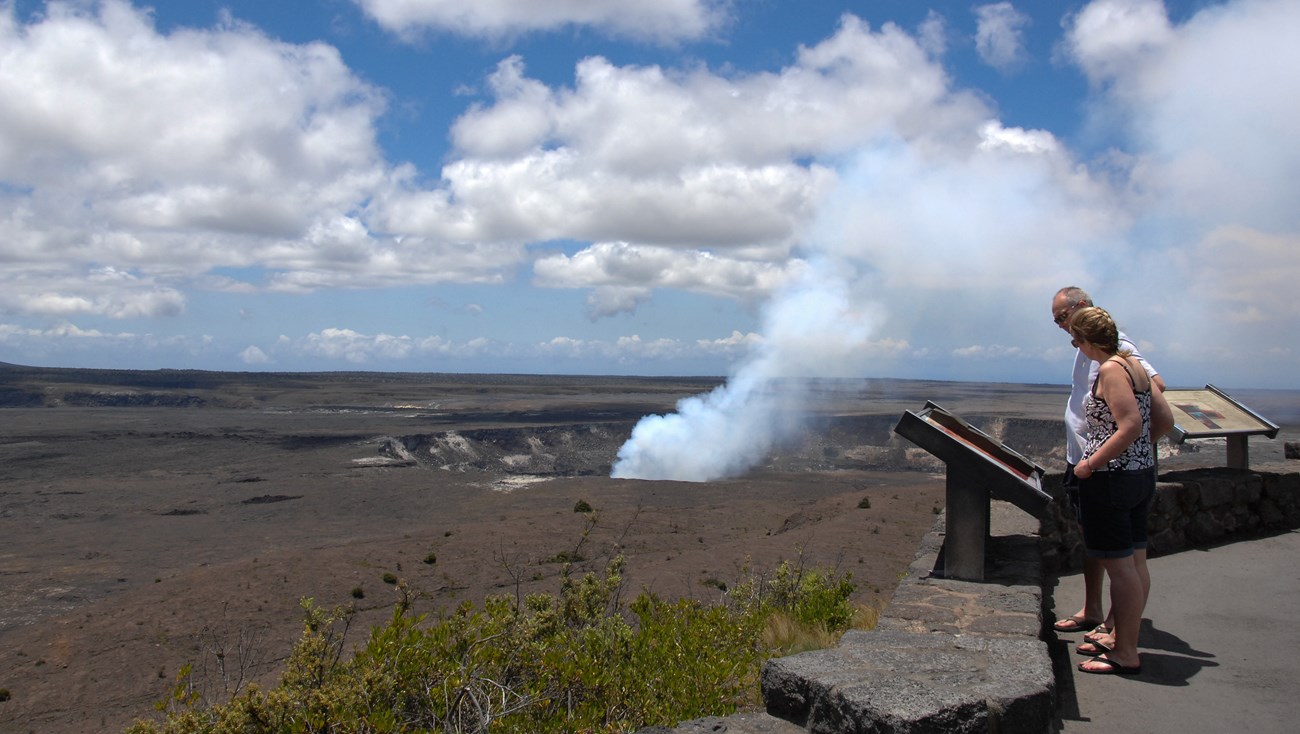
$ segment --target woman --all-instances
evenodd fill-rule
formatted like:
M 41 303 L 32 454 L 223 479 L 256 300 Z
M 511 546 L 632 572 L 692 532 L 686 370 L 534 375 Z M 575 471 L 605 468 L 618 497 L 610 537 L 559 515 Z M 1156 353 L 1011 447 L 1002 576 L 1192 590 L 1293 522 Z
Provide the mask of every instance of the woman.
M 1137 640 L 1148 587 L 1136 555 L 1144 560 L 1147 546 L 1146 519 L 1155 491 L 1155 457 L 1151 421 L 1153 409 L 1158 415 L 1169 411 L 1161 391 L 1152 389 L 1151 380 L 1136 358 L 1119 348 L 1118 328 L 1109 313 L 1099 307 L 1086 307 L 1071 315 L 1068 328 L 1080 352 L 1102 365 L 1084 405 L 1089 427 L 1083 460 L 1073 469 L 1080 482 L 1080 512 L 1087 554 L 1100 560 L 1111 583 L 1111 605 L 1114 622 L 1111 640 L 1101 639 L 1078 648 L 1079 653 L 1097 656 L 1079 665 L 1080 672 L 1101 674 L 1135 674 L 1141 671 Z

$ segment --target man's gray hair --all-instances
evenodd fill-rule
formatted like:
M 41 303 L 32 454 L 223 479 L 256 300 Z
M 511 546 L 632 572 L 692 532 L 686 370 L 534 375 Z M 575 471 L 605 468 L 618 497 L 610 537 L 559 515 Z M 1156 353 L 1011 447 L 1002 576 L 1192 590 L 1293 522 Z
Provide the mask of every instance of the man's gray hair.
M 1058 296 L 1065 296 L 1067 307 L 1073 307 L 1081 304 L 1085 306 L 1090 306 L 1094 305 L 1089 295 L 1081 288 L 1074 286 L 1068 286 L 1060 289 L 1057 293 Z

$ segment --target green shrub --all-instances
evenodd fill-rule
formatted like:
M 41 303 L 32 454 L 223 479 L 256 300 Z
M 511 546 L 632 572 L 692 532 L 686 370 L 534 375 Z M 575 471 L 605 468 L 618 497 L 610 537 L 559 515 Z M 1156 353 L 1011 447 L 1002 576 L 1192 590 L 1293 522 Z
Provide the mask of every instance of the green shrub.
M 851 627 L 861 611 L 849 600 L 855 588 L 850 574 L 818 569 L 806 569 L 784 560 L 770 577 L 754 577 L 741 584 L 736 591 L 736 597 L 745 605 L 759 609 L 767 623 L 762 633 L 766 644 L 775 652 L 784 654 L 827 646 L 833 643 L 839 633 Z
M 128 734 L 257 734 L 336 731 L 425 732 L 498 732 L 528 734 L 629 731 L 712 715 L 727 715 L 739 707 L 761 705 L 758 680 L 762 662 L 774 652 L 763 640 L 764 626 L 780 612 L 820 630 L 843 630 L 853 619 L 848 576 L 782 564 L 770 578 L 742 582 L 722 603 L 706 604 L 692 600 L 666 601 L 644 592 L 629 604 L 623 603 L 623 557 L 612 558 L 602 574 L 573 575 L 569 566 L 563 568 L 559 594 L 532 594 L 521 600 L 503 596 L 489 597 L 479 609 L 469 602 L 435 620 L 410 613 L 410 596 L 404 596 L 387 624 L 373 628 L 369 640 L 345 661 L 341 650 L 352 611 L 338 608 L 327 613 L 303 599 L 304 630 L 287 660 L 280 684 L 268 690 L 250 686 L 230 701 L 208 705 L 199 701 L 186 666 L 169 700 L 159 706 L 167 714 L 163 722 L 137 721 Z
M 590 513 L 594 511 L 592 506 L 585 500 L 579 500 L 574 507 L 574 513 Z
M 860 509 L 870 509 L 871 505 L 870 497 L 863 497 L 859 502 L 857 506 Z
M 398 582 L 398 578 L 395 574 L 390 572 L 385 572 L 382 577 L 383 582 L 392 585 L 396 584 Z

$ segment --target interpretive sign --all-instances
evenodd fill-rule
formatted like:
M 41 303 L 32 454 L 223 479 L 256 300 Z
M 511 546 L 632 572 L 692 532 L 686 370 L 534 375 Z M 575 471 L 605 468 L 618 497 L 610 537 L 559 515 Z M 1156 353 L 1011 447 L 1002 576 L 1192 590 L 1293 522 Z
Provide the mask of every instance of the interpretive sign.
M 1042 490 L 1043 468 L 930 400 L 921 411 L 905 411 L 894 431 L 946 463 L 946 525 L 943 572 L 945 577 L 982 581 L 984 577 L 984 549 L 989 530 L 990 501 L 992 497 L 1009 502 L 1036 517 L 1052 502 L 1052 497 Z
M 1279 427 L 1212 385 L 1208 385 L 1203 389 L 1171 389 L 1163 392 L 1174 416 L 1174 427 L 1168 436 L 1174 445 L 1189 439 L 1227 437 L 1227 463 L 1229 467 L 1248 469 L 1248 436 L 1260 435 L 1275 439 L 1279 431 Z

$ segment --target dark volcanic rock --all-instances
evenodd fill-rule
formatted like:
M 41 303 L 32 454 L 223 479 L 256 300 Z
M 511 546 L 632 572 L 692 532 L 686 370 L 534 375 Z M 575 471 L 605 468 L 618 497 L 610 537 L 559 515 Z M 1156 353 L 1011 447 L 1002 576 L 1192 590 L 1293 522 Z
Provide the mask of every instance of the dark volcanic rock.
M 88 392 L 77 391 L 64 393 L 62 399 L 65 404 L 82 407 L 177 407 L 190 408 L 203 406 L 205 402 L 203 398 L 192 395 L 180 395 L 160 393 L 122 393 Z

